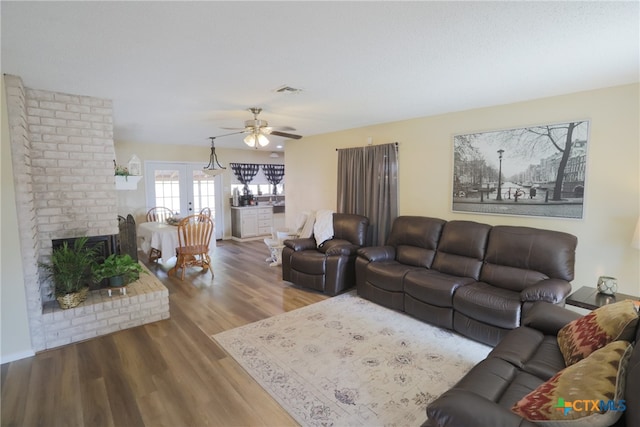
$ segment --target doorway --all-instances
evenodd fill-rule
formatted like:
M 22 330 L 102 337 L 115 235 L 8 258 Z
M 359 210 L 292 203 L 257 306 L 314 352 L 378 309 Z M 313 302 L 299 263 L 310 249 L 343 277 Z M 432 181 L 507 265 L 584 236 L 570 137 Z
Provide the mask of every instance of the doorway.
M 147 209 L 156 206 L 168 207 L 176 215 L 182 217 L 198 213 L 205 207 L 210 208 L 215 225 L 215 236 L 216 240 L 222 239 L 224 227 L 224 216 L 222 206 L 222 179 L 220 175 L 214 177 L 204 173 L 201 164 L 191 163 L 145 161 L 145 167 L 146 199 Z

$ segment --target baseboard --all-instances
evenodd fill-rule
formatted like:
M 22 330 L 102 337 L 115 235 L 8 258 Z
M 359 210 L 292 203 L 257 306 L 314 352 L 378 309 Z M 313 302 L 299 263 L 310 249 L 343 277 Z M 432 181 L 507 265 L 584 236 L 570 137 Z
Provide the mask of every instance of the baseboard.
M 4 354 L 0 356 L 0 364 L 3 364 L 15 361 L 26 358 L 31 357 L 35 355 L 35 352 L 32 350 L 25 350 L 27 351 L 23 351 L 5 355 Z

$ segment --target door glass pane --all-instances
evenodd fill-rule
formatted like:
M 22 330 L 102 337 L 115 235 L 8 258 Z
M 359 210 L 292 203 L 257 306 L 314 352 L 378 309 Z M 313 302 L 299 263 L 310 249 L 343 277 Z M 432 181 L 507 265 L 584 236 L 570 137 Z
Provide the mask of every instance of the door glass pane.
M 179 171 L 177 170 L 163 169 L 165 170 L 157 169 L 154 174 L 155 188 L 155 206 L 161 206 L 169 208 L 175 213 L 179 215 L 180 213 L 180 196 Z
M 212 218 L 215 218 L 215 177 L 206 174 L 200 170 L 193 170 L 193 193 L 194 213 L 199 213 L 201 209 L 206 207 L 211 208 Z

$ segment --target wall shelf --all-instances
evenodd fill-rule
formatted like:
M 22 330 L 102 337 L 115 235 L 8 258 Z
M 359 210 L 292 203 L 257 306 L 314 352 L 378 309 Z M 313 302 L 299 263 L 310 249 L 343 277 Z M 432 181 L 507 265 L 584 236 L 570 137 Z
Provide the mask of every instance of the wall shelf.
M 131 175 L 127 176 L 115 175 L 116 190 L 136 190 L 139 182 L 142 178 L 142 176 L 137 176 Z

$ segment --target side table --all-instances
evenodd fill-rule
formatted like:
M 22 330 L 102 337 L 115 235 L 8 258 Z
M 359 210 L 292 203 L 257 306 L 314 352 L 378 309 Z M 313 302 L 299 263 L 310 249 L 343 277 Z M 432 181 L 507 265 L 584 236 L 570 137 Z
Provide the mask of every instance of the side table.
M 589 310 L 594 310 L 605 305 L 610 304 L 628 299 L 634 300 L 637 306 L 639 302 L 640 297 L 618 293 L 614 295 L 607 295 L 599 293 L 596 288 L 584 286 L 579 289 L 568 296 L 566 300 L 566 304 Z

